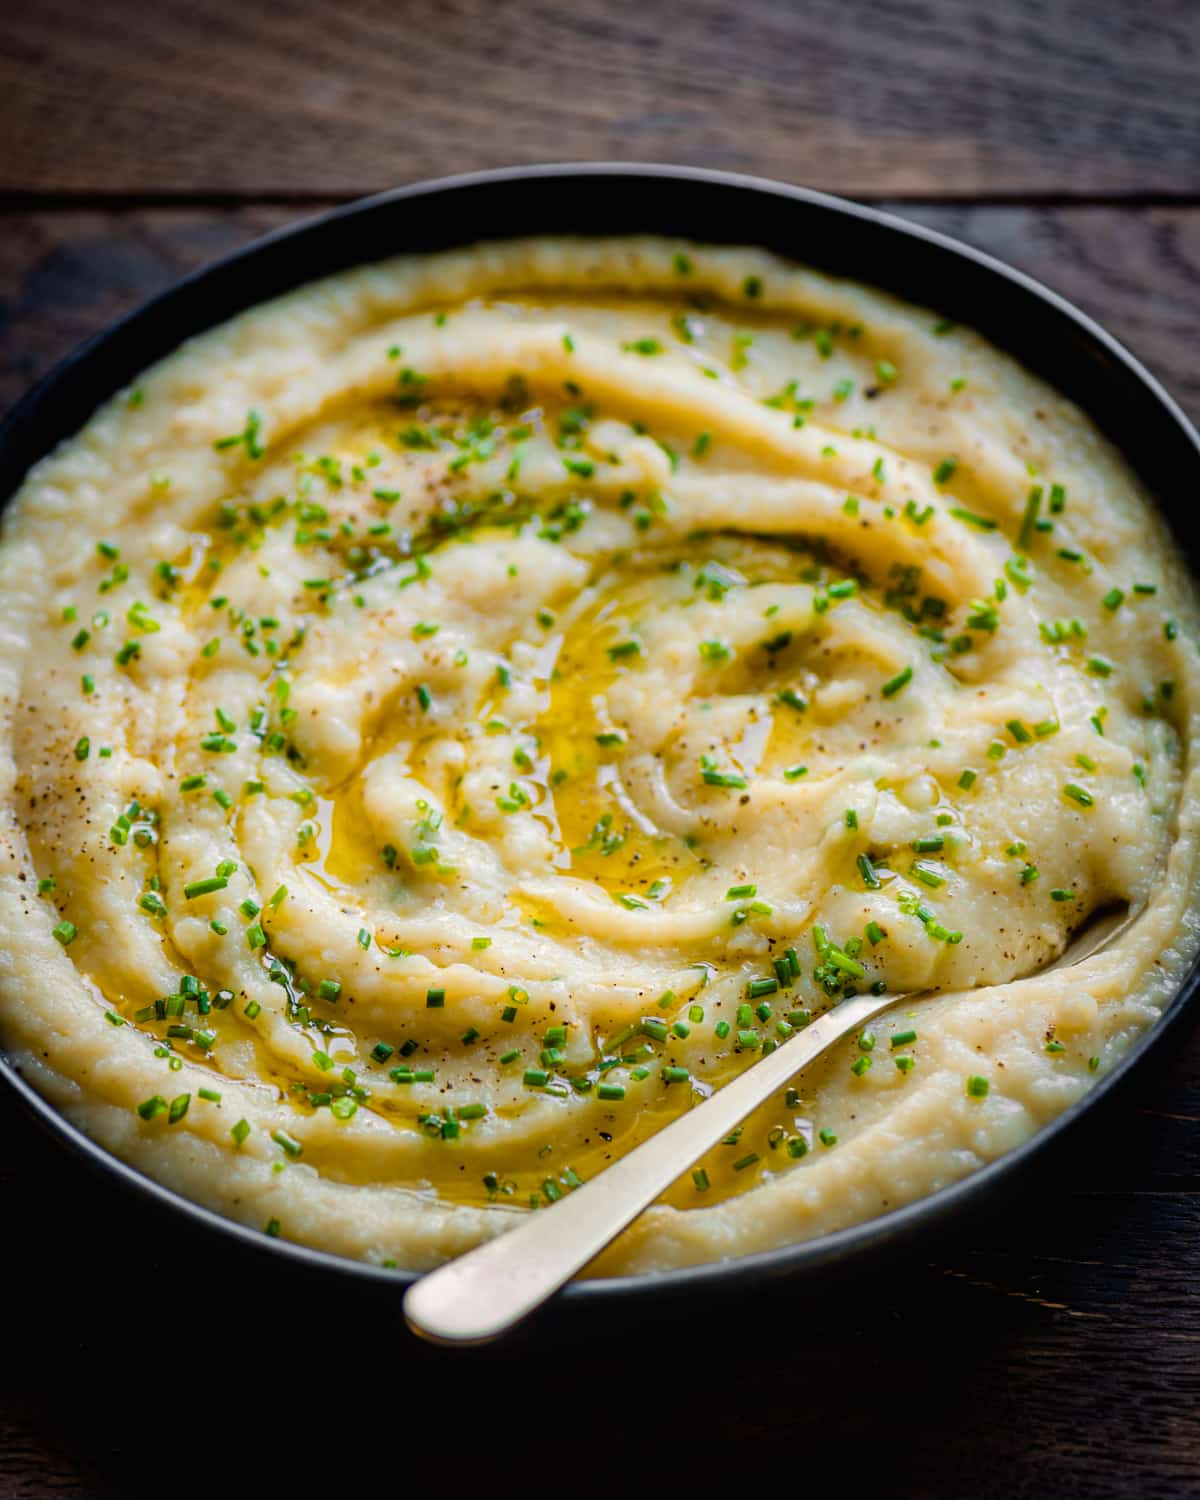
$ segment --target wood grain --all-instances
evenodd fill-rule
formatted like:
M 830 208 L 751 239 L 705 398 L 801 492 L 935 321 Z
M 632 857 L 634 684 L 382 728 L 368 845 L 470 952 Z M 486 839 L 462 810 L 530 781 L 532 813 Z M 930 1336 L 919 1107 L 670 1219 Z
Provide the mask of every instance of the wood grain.
M 399 1309 L 321 1285 L 266 1261 L 231 1260 L 227 1248 L 121 1196 L 41 1137 L 0 1097 L 0 1135 L 11 1144 L 0 1179 L 7 1222 L 23 1227 L 9 1242 L 5 1284 L 18 1289 L 33 1338 L 0 1368 L 0 1496 L 116 1500 L 174 1490 L 183 1452 L 192 1450 L 214 1487 L 221 1444 L 237 1444 L 236 1479 L 247 1491 L 269 1479 L 272 1494 L 341 1481 L 460 1492 L 508 1473 L 523 1489 L 562 1480 L 582 1496 L 653 1483 L 709 1494 L 718 1482 L 753 1480 L 763 1490 L 809 1494 L 833 1477 L 853 1495 L 872 1487 L 897 1500 L 969 1494 L 981 1500 L 1177 1500 L 1195 1494 L 1200 1455 L 1200 1303 L 1193 1292 L 1200 1230 L 1200 1031 L 1140 1077 L 1131 1095 L 1085 1124 L 1020 1196 L 974 1215 L 945 1238 L 850 1279 L 643 1309 L 640 1316 L 550 1317 L 516 1346 L 470 1352 L 430 1350 L 402 1333 Z
M 832 1488 L 919 1500 L 971 1493 L 978 1500 L 1182 1500 L 1200 1490 L 1200 1035 L 1193 1028 L 1011 1198 L 873 1272 L 676 1307 L 550 1321 L 513 1347 L 462 1355 L 417 1347 L 393 1310 L 262 1261 L 231 1258 L 224 1246 L 122 1197 L 55 1146 L 0 1094 L 0 1209 L 6 1358 L 0 1362 L 0 1500 L 118 1500 L 192 1492 L 449 1491 L 562 1487 L 579 1494 L 670 1487 L 706 1494 L 730 1484 L 805 1496 Z M 1126 342 L 1200 420 L 1200 4 L 1189 0 L 743 0 L 159 0 L 18 0 L 0 13 L 0 410 L 74 344 L 186 271 L 301 213 L 401 181 L 495 164 L 560 159 L 667 160 L 757 172 L 883 202 L 1017 264 L 1075 300 Z
M 575 0 L 571 5 L 539 0 L 289 0 L 237 5 L 225 0 L 38 1 L 6 7 L 0 34 L 0 191 L 35 194 L 352 195 L 431 175 L 508 162 L 595 157 L 674 161 L 755 171 L 853 194 L 931 196 L 952 194 L 1177 195 L 1200 192 L 1200 7 L 1191 0 L 1145 0 L 1134 6 L 1083 0 L 803 0 Z
M 11 404 L 32 381 L 79 341 L 186 272 L 313 208 L 295 203 L 214 208 L 58 209 L 12 211 L 0 216 L 0 410 Z M 1200 304 L 1200 207 L 1166 206 L 1133 211 L 1115 207 L 979 205 L 896 204 L 896 212 L 966 240 L 1024 269 L 1078 303 L 1132 348 L 1200 421 L 1200 369 L 1194 350 Z

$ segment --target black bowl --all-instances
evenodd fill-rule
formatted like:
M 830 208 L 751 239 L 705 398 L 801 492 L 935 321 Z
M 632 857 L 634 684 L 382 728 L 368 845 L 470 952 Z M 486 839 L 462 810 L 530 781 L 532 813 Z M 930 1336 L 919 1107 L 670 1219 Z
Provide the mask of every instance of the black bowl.
M 505 169 L 447 178 L 393 190 L 276 232 L 180 282 L 69 355 L 0 422 L 0 497 L 12 496 L 32 464 L 82 427 L 101 403 L 187 338 L 303 283 L 388 256 L 537 233 L 590 234 L 650 233 L 762 247 L 834 274 L 870 283 L 974 328 L 1081 406 L 1123 453 L 1163 510 L 1194 573 L 1200 552 L 1187 510 L 1200 488 L 1200 437 L 1162 386 L 1099 325 L 1031 278 L 938 233 L 824 194 L 760 179 L 688 168 L 597 163 Z M 1110 1096 L 1181 1019 L 1200 983 L 1200 960 L 1192 967 L 1160 1019 L 1088 1094 L 1023 1145 L 950 1187 L 877 1219 L 792 1247 L 657 1275 L 574 1282 L 562 1294 L 569 1304 L 596 1308 L 833 1271 L 950 1226 L 1009 1186 L 1085 1114 Z M 94 1142 L 43 1099 L 0 1051 L 0 1077 L 50 1131 L 110 1178 L 241 1245 L 337 1279 L 394 1290 L 415 1278 L 274 1239 L 214 1213 L 135 1171 Z

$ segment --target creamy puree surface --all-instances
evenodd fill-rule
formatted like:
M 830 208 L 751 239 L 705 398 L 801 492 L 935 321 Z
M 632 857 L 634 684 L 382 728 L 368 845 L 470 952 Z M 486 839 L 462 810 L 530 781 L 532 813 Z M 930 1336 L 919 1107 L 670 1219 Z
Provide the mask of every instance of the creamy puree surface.
M 374 265 L 306 287 L 195 339 L 148 372 L 35 469 L 6 514 L 0 560 L 3 723 L 0 1030 L 21 1071 L 88 1134 L 159 1181 L 267 1233 L 389 1266 L 426 1268 L 552 1203 L 850 992 L 926 991 L 834 1050 L 681 1179 L 592 1269 L 604 1274 L 666 1269 L 804 1240 L 912 1202 L 1013 1148 L 1083 1095 L 1158 1014 L 1197 949 L 1197 606 L 1178 554 L 1126 464 L 1078 410 L 975 335 L 878 293 L 752 252 L 645 239 L 521 241 Z M 1115 945 L 1071 971 L 1036 976 L 1091 915 L 1123 902 L 1141 915 Z

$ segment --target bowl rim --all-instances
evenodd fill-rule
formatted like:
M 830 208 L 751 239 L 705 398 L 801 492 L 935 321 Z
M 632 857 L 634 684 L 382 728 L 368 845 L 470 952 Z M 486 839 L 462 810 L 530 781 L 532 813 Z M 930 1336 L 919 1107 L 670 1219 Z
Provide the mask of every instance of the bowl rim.
M 101 362 L 117 341 L 149 323 L 167 306 L 199 293 L 218 278 L 236 275 L 289 241 L 343 231 L 363 216 L 393 204 L 521 182 L 603 177 L 680 182 L 744 192 L 871 225 L 966 262 L 1068 320 L 1085 344 L 1098 349 L 1151 398 L 1190 453 L 1200 478 L 1200 434 L 1160 381 L 1115 337 L 1070 301 L 1025 272 L 951 236 L 883 210 L 820 191 L 758 176 L 692 166 L 600 161 L 549 162 L 452 174 L 405 184 L 288 222 L 180 278 L 79 344 L 51 367 L 0 420 L 0 509 L 5 508 L 31 466 L 55 446 L 47 442 L 31 457 L 21 451 L 30 421 L 79 368 Z M 818 1270 L 910 1238 L 928 1224 L 973 1206 L 1048 1150 L 1083 1116 L 1115 1092 L 1178 1025 L 1200 988 L 1200 958 L 1198 954 L 1155 1020 L 1116 1064 L 1075 1102 L 1022 1143 L 956 1181 L 886 1213 L 806 1241 L 749 1254 L 660 1271 L 571 1281 L 559 1296 L 569 1304 L 666 1297 Z M 397 1291 L 421 1274 L 344 1257 L 264 1233 L 211 1209 L 136 1169 L 92 1138 L 35 1089 L 0 1045 L 0 1079 L 45 1128 L 94 1167 L 137 1194 L 257 1253 L 281 1257 L 299 1267 Z M 331 273 L 306 274 L 240 304 L 243 309 Z M 194 323 L 185 339 L 238 314 L 225 312 L 209 321 Z M 94 405 L 114 394 L 137 369 L 121 377 L 120 369 Z M 511 236 L 482 233 L 451 242 L 462 245 Z M 382 258 L 365 255 L 345 261 L 347 268 Z M 9 449 L 16 447 L 16 461 L 6 465 Z M 888 291 L 886 273 L 876 284 Z

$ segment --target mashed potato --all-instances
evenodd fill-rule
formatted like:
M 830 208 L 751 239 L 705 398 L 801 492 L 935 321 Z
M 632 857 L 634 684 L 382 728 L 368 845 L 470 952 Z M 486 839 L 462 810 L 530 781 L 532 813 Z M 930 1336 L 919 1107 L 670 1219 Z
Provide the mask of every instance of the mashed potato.
M 1156 1016 L 1197 950 L 1196 608 L 1190 582 L 1135 478 L 1083 414 L 974 335 L 882 295 L 756 253 L 644 240 L 514 242 L 376 265 L 305 288 L 189 342 L 33 471 L 6 514 L 0 562 L 3 787 L 0 791 L 0 1033 L 22 1072 L 95 1139 L 158 1180 L 269 1233 L 378 1263 L 425 1269 L 553 1202 L 848 994 L 873 988 L 915 995 L 812 1068 L 679 1182 L 593 1269 L 607 1273 L 663 1269 L 800 1241 L 918 1199 L 1015 1146 L 1075 1101 Z M 1127 903 L 1139 916 L 1116 944 L 1075 970 L 1037 976 L 1092 913 Z

